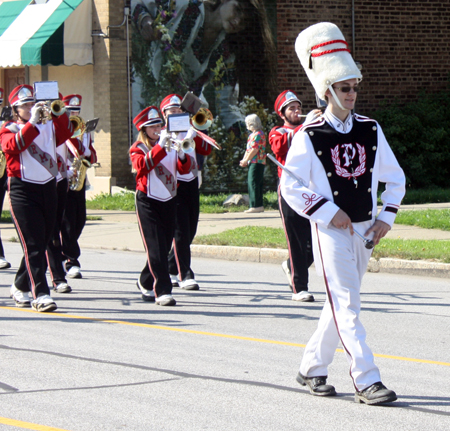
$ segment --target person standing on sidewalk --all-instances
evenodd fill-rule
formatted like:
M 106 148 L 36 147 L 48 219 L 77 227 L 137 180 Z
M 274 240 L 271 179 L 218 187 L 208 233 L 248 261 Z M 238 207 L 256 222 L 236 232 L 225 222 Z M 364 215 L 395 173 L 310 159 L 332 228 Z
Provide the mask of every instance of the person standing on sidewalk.
M 379 370 L 375 364 L 373 354 L 366 342 L 366 333 L 359 317 L 361 305 L 360 290 L 362 279 L 372 252 L 354 232 L 370 237 L 376 246 L 392 226 L 405 191 L 405 177 L 378 123 L 374 120 L 351 112 L 354 108 L 362 75 L 351 55 L 344 37 L 338 27 L 331 23 L 320 23 L 303 30 L 296 39 L 295 50 L 318 96 L 329 103 L 323 115 L 295 134 L 285 165 L 292 175 L 282 172 L 280 191 L 285 200 L 297 213 L 311 220 L 314 254 L 316 268 L 323 273 L 327 295 L 317 329 L 306 346 L 297 379 L 300 384 L 308 386 L 311 394 L 319 396 L 336 395 L 335 388 L 327 383 L 328 367 L 332 361 L 337 347 L 340 341 L 346 353 L 355 390 L 355 402 L 370 404 L 380 404 L 395 401 L 397 395 L 382 384 Z M 381 196 L 383 207 L 377 216 L 377 192 L 379 181 L 387 185 Z
M 48 119 L 44 102 L 34 103 L 33 88 L 28 85 L 21 85 L 13 89 L 9 97 L 10 104 L 14 111 L 14 121 L 5 123 L 0 131 L 0 140 L 2 149 L 6 156 L 11 213 L 24 253 L 13 284 L 10 293 L 18 307 L 31 307 L 38 312 L 49 312 L 58 309 L 51 296 L 46 277 L 46 249 L 54 228 L 57 207 L 56 178 L 58 171 L 56 156 L 56 147 L 63 144 L 73 133 L 73 127 L 64 109 L 60 110 L 58 116 L 53 112 Z M 34 298 L 30 298 L 30 290 Z
M 239 163 L 242 168 L 248 167 L 248 180 L 249 202 L 249 209 L 243 212 L 250 213 L 255 213 L 264 212 L 263 199 L 263 191 L 264 171 L 266 163 L 266 138 L 262 128 L 262 124 L 260 118 L 255 114 L 250 114 L 245 119 L 246 128 L 251 132 L 248 138 L 246 151 L 243 158 Z
M 278 186 L 278 203 L 287 242 L 289 254 L 288 260 L 282 263 L 282 267 L 287 277 L 292 294 L 292 301 L 313 302 L 314 298 L 312 294 L 308 292 L 309 268 L 313 262 L 311 228 L 309 220 L 297 214 L 286 202 L 282 196 Z M 269 134 L 269 141 L 272 151 L 277 159 L 283 166 L 295 132 L 301 129 L 302 117 L 302 103 L 296 94 L 291 90 L 285 90 L 276 99 L 274 106 L 275 111 L 284 122 L 281 127 L 277 126 L 272 129 Z M 321 110 L 313 110 L 306 119 L 305 124 L 311 121 L 320 114 Z M 278 167 L 278 176 L 281 177 L 282 169 Z
M 176 302 L 172 295 L 172 284 L 169 273 L 169 267 L 167 258 L 174 235 L 176 214 L 177 173 L 186 174 L 191 170 L 191 158 L 186 156 L 183 152 L 172 149 L 170 139 L 166 131 L 161 132 L 161 126 L 163 122 L 156 107 L 150 106 L 137 115 L 133 121 L 139 133 L 137 140 L 130 149 L 130 155 L 133 168 L 136 173 L 136 212 L 140 230 L 147 256 L 147 262 L 138 279 L 137 286 L 142 294 L 142 299 L 147 302 L 154 302 L 158 305 L 165 306 L 175 306 Z
M 180 173 L 177 178 L 178 182 L 178 188 L 176 198 L 176 220 L 175 229 L 172 247 L 168 255 L 169 267 L 173 287 L 179 287 L 186 290 L 199 290 L 199 285 L 195 279 L 195 275 L 191 267 L 191 245 L 197 231 L 200 209 L 199 181 L 198 176 L 197 154 L 206 156 L 211 153 L 212 147 L 196 135 L 195 131 L 192 127 L 188 133 L 194 139 L 195 145 L 195 149 L 186 156 L 190 159 L 192 169 L 187 173 Z M 170 94 L 161 101 L 160 108 L 162 114 L 166 122 L 169 115 L 183 113 L 181 106 L 181 97 L 176 94 Z M 184 139 L 187 135 L 183 132 L 178 134 L 178 139 Z

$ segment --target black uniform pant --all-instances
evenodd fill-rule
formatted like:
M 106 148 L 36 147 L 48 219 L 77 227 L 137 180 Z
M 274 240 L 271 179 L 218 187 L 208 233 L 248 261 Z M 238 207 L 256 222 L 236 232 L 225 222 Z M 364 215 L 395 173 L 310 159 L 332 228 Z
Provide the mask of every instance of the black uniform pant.
M 0 213 L 1 213 L 3 206 L 6 189 L 5 187 L 7 182 L 7 175 L 5 170 L 3 177 L 0 178 Z M 0 257 L 5 257 L 5 255 L 3 245 L 0 236 Z
M 65 209 L 61 230 L 62 246 L 63 260 L 66 260 L 66 270 L 69 271 L 72 266 L 82 267 L 79 261 L 79 259 L 81 252 L 78 242 L 86 223 L 86 183 L 84 183 L 82 189 L 78 191 L 69 190 L 67 194 L 66 208 Z
M 65 210 L 68 190 L 68 179 L 61 179 L 57 184 L 57 206 L 55 226 L 50 240 L 47 247 L 47 259 L 50 270 L 51 278 L 54 286 L 66 282 L 65 273 L 63 262 L 62 247 L 60 233 Z
M 46 249 L 54 228 L 57 206 L 56 182 L 55 178 L 46 184 L 28 183 L 19 178 L 10 177 L 9 185 L 11 213 L 24 253 L 14 283 L 17 289 L 26 292 L 31 290 L 33 297 L 37 298 L 40 294 L 50 294 L 49 288 L 46 277 Z
M 279 207 L 286 236 L 289 254 L 288 265 L 291 272 L 293 293 L 297 293 L 301 291 L 307 291 L 309 278 L 308 270 L 314 260 L 312 250 L 311 227 L 309 220 L 301 216 L 289 206 L 280 193 L 278 188 Z
M 140 230 L 147 256 L 147 262 L 139 277 L 140 284 L 147 290 L 154 290 L 156 298 L 166 294 L 171 294 L 172 290 L 172 284 L 170 279 L 167 259 L 174 233 L 175 225 L 175 211 L 176 203 L 174 198 L 167 201 L 163 202 L 150 198 L 144 193 L 138 190 L 136 193 L 136 211 Z
M 200 210 L 199 197 L 198 178 L 196 178 L 190 182 L 180 181 L 179 180 L 176 199 L 176 219 L 174 239 L 172 247 L 169 254 L 169 272 L 173 275 L 179 275 L 180 280 L 194 279 L 195 275 L 191 268 L 191 252 L 190 247 L 197 231 Z

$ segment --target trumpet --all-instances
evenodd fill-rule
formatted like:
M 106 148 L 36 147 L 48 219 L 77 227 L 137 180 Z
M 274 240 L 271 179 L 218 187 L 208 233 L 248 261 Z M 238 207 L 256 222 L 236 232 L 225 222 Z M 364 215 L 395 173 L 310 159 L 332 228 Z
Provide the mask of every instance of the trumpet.
M 74 131 L 74 133 L 71 138 L 75 138 L 77 137 L 81 139 L 83 134 L 85 133 L 86 128 L 86 124 L 84 120 L 79 116 L 70 116 L 70 121 L 73 127 Z
M 186 154 L 188 154 L 194 151 L 195 149 L 195 141 L 192 139 L 186 138 L 180 141 L 180 140 L 170 138 L 171 141 L 175 144 L 173 147 L 182 151 Z
M 52 119 L 52 114 L 55 116 L 59 116 L 65 113 L 66 109 L 64 102 L 60 100 L 55 100 L 51 103 L 47 102 L 38 102 L 40 109 L 40 118 L 37 124 L 44 124 L 48 121 Z
M 176 151 L 182 151 L 186 154 L 188 154 L 194 151 L 195 149 L 195 142 L 193 139 L 185 138 L 183 140 L 179 140 L 168 135 L 164 147 L 168 153 L 169 152 L 173 149 Z M 161 137 L 161 134 L 157 134 L 157 135 Z

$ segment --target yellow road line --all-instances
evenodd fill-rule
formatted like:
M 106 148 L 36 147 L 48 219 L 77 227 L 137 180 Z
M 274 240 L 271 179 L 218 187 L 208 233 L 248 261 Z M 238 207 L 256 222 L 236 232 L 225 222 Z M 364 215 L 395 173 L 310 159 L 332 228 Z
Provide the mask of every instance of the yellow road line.
M 0 417 L 0 424 L 3 424 L 21 428 L 26 429 L 40 431 L 69 431 L 64 429 L 46 426 L 27 422 L 10 419 L 8 418 Z
M 161 330 L 186 333 L 232 339 L 279 345 L 306 348 L 305 344 L 294 343 L 281 341 L 256 338 L 224 334 L 202 331 L 156 325 L 142 323 L 138 323 L 116 320 L 102 319 L 76 315 L 72 315 L 52 312 L 53 313 L 47 313 L 46 316 L 51 316 L 76 319 L 82 319 L 106 323 L 111 323 L 132 326 L 149 328 Z M 389 355 L 379 354 L 374 354 L 375 357 L 411 362 L 423 363 L 437 365 L 450 366 L 449 362 L 436 361 Z M 33 313 L 39 313 L 29 309 L 19 309 L 15 307 L 0 307 L 0 309 L 6 309 L 16 311 L 21 311 Z M 343 349 L 337 349 L 336 352 L 344 353 Z

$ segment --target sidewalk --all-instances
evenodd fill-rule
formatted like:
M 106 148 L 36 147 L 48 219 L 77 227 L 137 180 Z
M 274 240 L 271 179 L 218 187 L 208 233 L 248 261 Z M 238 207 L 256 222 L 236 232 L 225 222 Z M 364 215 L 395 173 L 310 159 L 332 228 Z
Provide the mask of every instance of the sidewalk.
M 134 212 L 88 210 L 89 215 L 103 217 L 98 221 L 88 221 L 79 243 L 82 247 L 116 249 L 145 252 Z M 280 216 L 278 211 L 272 210 L 262 213 L 250 214 L 244 213 L 200 214 L 197 236 L 219 233 L 226 230 L 249 225 L 282 228 Z M 236 247 L 192 245 L 192 253 L 194 257 L 204 257 L 281 264 L 288 256 L 287 250 L 269 249 L 262 249 L 247 247 Z M 390 272 L 429 276 L 450 277 L 450 264 L 446 264 L 422 261 L 411 261 L 385 258 L 378 261 L 372 258 L 369 267 L 369 271 L 376 272 Z M 387 238 L 416 239 L 428 240 L 432 239 L 441 240 L 450 240 L 450 232 L 437 230 L 423 229 L 417 227 L 394 224 L 392 230 L 388 233 Z M 450 203 L 438 204 L 402 206 L 402 208 L 411 210 L 428 208 L 437 209 L 450 208 Z
M 88 220 L 80 239 L 80 248 L 94 248 L 145 252 L 134 212 L 120 211 L 88 210 L 88 215 L 101 217 L 101 220 Z M 282 228 L 281 220 L 278 211 L 272 210 L 262 213 L 250 214 L 244 213 L 200 214 L 197 236 L 219 233 L 226 230 L 249 225 Z M 281 264 L 288 256 L 287 250 L 244 247 L 193 245 L 191 254 L 195 257 L 202 257 Z M 390 272 L 420 275 L 446 277 L 450 277 L 450 264 L 446 264 L 423 261 L 412 261 L 393 259 L 371 259 L 368 270 L 374 272 Z M 394 225 L 386 238 L 417 239 L 428 240 L 432 239 L 441 240 L 450 240 L 450 232 L 418 228 L 413 226 Z M 12 224 L 2 224 L 1 229 L 2 240 L 6 241 L 18 236 Z M 435 209 L 450 208 L 450 203 L 425 205 L 403 206 L 404 209 L 418 209 L 431 208 Z

